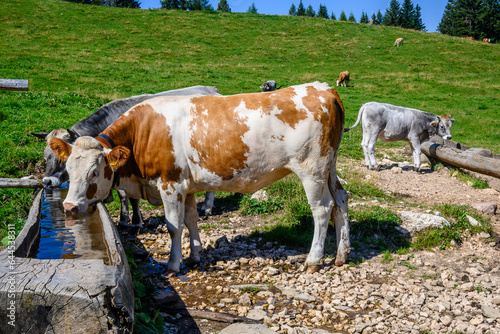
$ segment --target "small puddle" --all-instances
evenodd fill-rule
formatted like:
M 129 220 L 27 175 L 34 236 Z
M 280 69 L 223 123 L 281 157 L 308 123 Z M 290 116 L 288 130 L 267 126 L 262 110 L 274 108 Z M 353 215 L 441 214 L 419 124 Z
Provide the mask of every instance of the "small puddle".
M 99 213 L 95 208 L 90 208 L 88 212 L 74 216 L 66 215 L 63 206 L 63 202 L 67 194 L 68 186 L 67 184 L 61 188 L 45 189 L 42 198 L 42 205 L 40 225 L 40 236 L 33 245 L 28 256 L 29 258 L 44 259 L 102 259 L 106 265 L 110 263 L 107 244 L 104 239 L 102 223 Z

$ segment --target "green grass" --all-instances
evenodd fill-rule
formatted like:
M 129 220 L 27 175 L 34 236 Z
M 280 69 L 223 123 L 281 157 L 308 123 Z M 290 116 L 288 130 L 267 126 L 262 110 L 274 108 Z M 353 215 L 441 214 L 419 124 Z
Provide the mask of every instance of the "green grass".
M 492 226 L 487 222 L 485 222 L 481 215 L 474 210 L 467 206 L 445 204 L 447 205 L 439 205 L 434 208 L 435 210 L 440 212 L 450 223 L 450 227 L 444 227 L 441 229 L 433 229 L 425 231 L 419 233 L 412 245 L 416 250 L 428 249 L 436 247 L 443 249 L 449 247 L 453 242 L 459 245 L 462 241 L 463 235 L 467 230 L 471 233 L 476 233 L 483 232 L 492 233 Z M 477 226 L 472 226 L 467 217 L 468 215 L 477 220 L 480 224 Z
M 20 177 L 44 168 L 43 151 L 45 143 L 31 136 L 30 132 L 49 131 L 57 127 L 67 128 L 94 112 L 100 106 L 114 99 L 196 85 L 215 85 L 223 95 L 259 91 L 259 84 L 271 79 L 284 87 L 319 80 L 334 84 L 340 71 L 349 70 L 351 74 L 350 88 L 338 87 L 346 112 L 346 126 L 352 126 L 362 104 L 371 101 L 386 102 L 420 109 L 438 114 L 453 114 L 456 122 L 452 130 L 454 139 L 470 146 L 487 148 L 496 153 L 500 152 L 500 131 L 497 101 L 500 87 L 500 45 L 481 43 L 439 34 L 302 17 L 259 15 L 243 13 L 197 12 L 154 10 L 140 10 L 86 5 L 60 1 L 32 0 L 12 0 L 3 3 L 0 24 L 2 39 L 2 61 L 0 65 L 0 78 L 29 80 L 29 92 L 0 91 L 0 177 Z M 283 229 L 301 225 L 299 232 L 310 227 L 312 220 L 307 202 L 296 194 L 304 191 L 296 179 L 287 179 L 270 187 L 270 193 L 282 187 L 280 201 L 284 214 Z M 7 212 L 0 217 L 0 231 L 10 223 L 24 220 L 31 201 L 24 190 L 1 190 L 0 205 Z M 347 133 L 342 141 L 339 160 L 346 158 L 361 159 L 361 129 L 357 128 Z M 360 198 L 386 198 L 382 192 L 354 180 L 348 187 L 351 193 Z M 398 49 L 392 46 L 394 39 L 403 36 L 406 44 Z M 407 145 L 403 143 L 376 143 L 378 148 Z M 239 202 L 241 197 L 228 196 L 221 201 Z

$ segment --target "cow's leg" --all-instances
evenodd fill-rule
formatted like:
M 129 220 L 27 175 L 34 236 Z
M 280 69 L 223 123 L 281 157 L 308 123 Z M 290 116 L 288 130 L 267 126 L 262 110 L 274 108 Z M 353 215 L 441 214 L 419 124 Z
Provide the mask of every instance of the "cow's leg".
M 182 234 L 184 226 L 185 202 L 185 194 L 178 191 L 174 191 L 168 194 L 164 190 L 160 190 L 165 211 L 166 225 L 172 241 L 170 256 L 167 268 L 167 277 L 172 277 L 180 271 L 180 265 L 182 258 Z
M 205 197 L 205 199 L 202 205 L 201 209 L 205 214 L 207 216 L 212 214 L 212 209 L 214 204 L 215 196 L 215 192 L 206 192 Z
M 117 190 L 121 206 L 120 217 L 120 222 L 127 224 L 128 224 L 130 220 L 129 215 L 128 197 L 125 192 L 126 191 L 121 190 Z
M 421 148 L 420 141 L 415 139 L 410 141 L 410 145 L 412 152 L 414 166 L 414 170 L 417 171 L 421 170 L 420 169 L 421 161 L 420 157 L 421 153 Z
M 374 152 L 374 149 L 379 133 L 377 133 L 368 128 L 363 127 L 363 137 L 362 144 L 363 150 L 365 157 L 365 162 L 368 169 L 377 169 L 377 164 Z
M 344 264 L 347 260 L 348 255 L 350 251 L 350 229 L 348 215 L 348 194 L 344 189 L 338 177 L 333 178 L 333 173 L 331 173 L 332 178 L 329 182 L 333 182 L 332 186 L 334 201 L 334 206 L 332 214 L 332 223 L 334 223 L 336 229 L 337 249 L 335 264 L 339 266 Z
M 306 260 L 306 265 L 308 268 L 308 272 L 314 272 L 318 270 L 321 265 L 324 254 L 324 245 L 328 227 L 329 220 L 334 206 L 334 201 L 327 182 L 318 181 L 318 179 L 311 177 L 302 177 L 299 175 L 305 190 L 308 201 L 312 211 L 314 222 L 314 233 L 311 248 Z
M 368 149 L 368 137 L 365 133 L 364 128 L 363 131 L 363 137 L 361 145 L 363 150 L 365 160 L 365 164 L 368 169 L 370 169 L 371 164 Z
M 200 253 L 202 249 L 202 245 L 201 240 L 199 233 L 197 224 L 198 220 L 198 214 L 194 195 L 187 195 L 185 203 L 185 223 L 189 231 L 190 239 L 190 248 L 191 252 L 188 261 L 188 265 L 196 264 L 200 262 Z
M 131 198 L 129 199 L 132 207 L 133 212 L 132 219 L 132 225 L 140 227 L 144 226 L 143 225 L 143 220 L 142 215 L 140 211 L 139 204 L 140 200 L 138 199 Z

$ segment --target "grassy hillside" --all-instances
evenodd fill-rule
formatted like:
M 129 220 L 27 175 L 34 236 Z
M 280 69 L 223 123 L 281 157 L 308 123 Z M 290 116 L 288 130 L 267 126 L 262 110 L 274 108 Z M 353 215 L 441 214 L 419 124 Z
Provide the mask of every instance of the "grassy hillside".
M 499 98 L 500 86 L 500 45 L 491 45 L 465 39 L 388 27 L 375 26 L 300 17 L 254 15 L 243 13 L 221 13 L 123 9 L 83 5 L 52 0 L 10 0 L 3 3 L 0 24 L 2 59 L 0 63 L 0 78 L 29 80 L 30 92 L 0 91 L 0 177 L 20 177 L 42 168 L 44 143 L 31 136 L 30 132 L 49 131 L 56 127 L 68 127 L 95 111 L 101 105 L 114 99 L 201 84 L 215 86 L 224 94 L 258 92 L 260 83 L 272 79 L 285 86 L 320 80 L 334 85 L 340 71 L 349 70 L 351 74 L 351 87 L 337 88 L 346 108 L 347 126 L 352 125 L 362 104 L 371 100 L 412 107 L 439 114 L 452 113 L 457 120 L 452 131 L 454 139 L 472 146 L 488 148 L 500 154 Z M 362 157 L 360 148 L 361 132 L 360 128 L 350 132 L 342 141 L 341 156 Z M 3 210 L 16 195 L 3 191 L 0 195 Z M 396 37 L 404 37 L 405 44 L 398 48 L 391 46 Z M 23 203 L 29 195 L 23 195 L 19 201 Z

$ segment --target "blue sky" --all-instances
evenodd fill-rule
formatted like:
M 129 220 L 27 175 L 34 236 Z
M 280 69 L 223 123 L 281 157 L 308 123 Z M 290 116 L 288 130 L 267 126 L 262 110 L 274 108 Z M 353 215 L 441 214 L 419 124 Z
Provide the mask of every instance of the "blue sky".
M 326 5 L 329 15 L 333 12 L 338 19 L 342 10 L 348 15 L 352 12 L 359 23 L 362 11 L 367 12 L 369 17 L 380 9 L 383 15 L 389 6 L 390 0 L 355 0 L 345 1 L 311 0 L 301 0 L 302 1 L 306 9 L 310 4 L 317 13 L 320 4 Z M 300 0 L 227 0 L 232 12 L 247 12 L 253 1 L 259 13 L 264 14 L 279 15 L 288 14 L 292 2 L 298 7 Z M 411 0 L 416 7 L 417 3 L 422 9 L 422 19 L 428 32 L 435 32 L 441 19 L 448 0 Z M 160 0 L 138 0 L 141 4 L 141 8 L 161 8 Z M 210 1 L 215 10 L 220 0 L 210 0 Z M 401 5 L 403 0 L 398 0 Z

